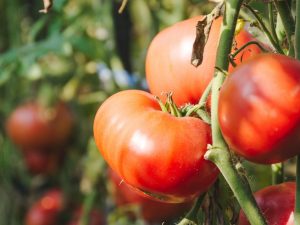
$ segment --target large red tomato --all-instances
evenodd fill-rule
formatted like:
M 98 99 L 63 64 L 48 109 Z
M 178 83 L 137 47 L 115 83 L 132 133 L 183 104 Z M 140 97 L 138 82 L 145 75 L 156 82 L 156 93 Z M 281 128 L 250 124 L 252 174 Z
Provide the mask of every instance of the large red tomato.
M 277 185 L 269 186 L 255 193 L 255 198 L 257 202 L 259 207 L 264 215 L 269 225 L 294 225 L 294 218 L 295 196 L 296 184 L 293 182 L 287 182 Z M 239 219 L 239 225 L 250 225 L 243 212 L 241 212 Z
M 146 62 L 146 77 L 151 93 L 160 97 L 165 98 L 160 93 L 172 92 L 175 103 L 180 106 L 186 103 L 190 103 L 194 104 L 198 102 L 201 97 L 203 92 L 212 78 L 214 72 L 216 55 L 222 18 L 220 17 L 214 21 L 210 31 L 209 37 L 204 50 L 203 62 L 198 68 L 194 67 L 190 62 L 193 45 L 196 35 L 196 23 L 204 17 L 198 16 L 193 18 L 180 22 L 158 33 L 150 45 L 147 53 Z M 244 50 L 235 57 L 235 63 L 239 64 L 242 60 L 244 61 L 248 58 L 261 52 L 257 46 L 252 45 Z M 251 35 L 243 29 L 235 38 L 236 42 L 236 47 L 240 47 L 253 39 Z
M 203 158 L 208 145 L 211 141 L 210 127 L 199 119 L 191 117 L 175 117 L 167 113 L 161 111 L 159 104 L 151 94 L 142 91 L 134 90 L 126 90 L 118 93 L 107 99 L 99 109 L 95 117 L 94 124 L 94 135 L 96 143 L 104 158 L 112 168 L 115 171 L 130 185 L 146 193 L 151 193 L 164 201 L 180 202 L 190 200 L 208 189 L 216 179 L 219 172 L 217 168 L 211 163 Z
M 151 199 L 138 193 L 120 179 L 120 177 L 110 169 L 108 171 L 109 180 L 111 181 L 112 193 L 115 202 L 117 206 L 121 206 L 125 207 L 131 204 L 135 204 L 139 207 L 142 218 L 146 221 L 150 223 L 157 223 L 162 224 L 160 223 L 167 224 L 165 223 L 174 219 L 178 218 L 186 213 L 191 207 L 193 203 L 191 202 L 177 203 L 169 203 L 159 202 Z
M 300 153 L 300 62 L 284 55 L 268 54 L 263 54 L 241 65 L 228 77 L 220 91 L 219 108 L 219 119 L 221 130 L 226 141 L 231 149 L 240 155 L 251 161 L 259 163 L 272 163 L 281 162 Z
M 58 189 L 51 189 L 42 196 L 38 201 L 34 203 L 28 211 L 25 218 L 25 225 L 55 225 L 58 223 L 58 219 L 59 215 L 62 211 L 64 206 L 64 202 L 63 195 L 62 191 Z
M 36 102 L 30 102 L 25 104 L 21 105 L 14 110 L 8 119 L 6 124 L 7 132 L 10 137 L 14 143 L 22 147 L 34 148 L 35 147 L 40 148 L 45 147 L 49 148 L 50 146 L 54 147 L 63 145 L 69 138 L 73 128 L 73 117 L 72 113 L 65 103 L 59 103 L 50 108 L 46 108 Z

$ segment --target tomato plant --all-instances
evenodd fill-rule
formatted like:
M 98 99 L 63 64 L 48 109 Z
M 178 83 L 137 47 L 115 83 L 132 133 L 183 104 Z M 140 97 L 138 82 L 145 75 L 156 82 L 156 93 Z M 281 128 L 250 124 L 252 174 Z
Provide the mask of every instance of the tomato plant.
M 267 187 L 255 193 L 255 198 L 257 202 L 259 207 L 266 218 L 266 219 L 270 225 L 276 224 L 277 225 L 294 225 L 294 217 L 295 195 L 296 185 L 293 181 Z M 239 225 L 250 225 L 243 212 L 241 212 L 239 219 Z
M 105 159 L 114 171 L 131 186 L 146 193 L 150 193 L 163 201 L 181 202 L 190 200 L 208 189 L 216 179 L 218 174 L 218 169 L 211 163 L 205 160 L 203 156 L 211 139 L 210 127 L 198 118 L 190 117 L 185 117 L 179 118 L 161 111 L 160 107 L 156 99 L 150 94 L 142 91 L 134 90 L 130 90 L 117 93 L 106 100 L 99 109 L 95 117 L 94 124 L 94 135 L 97 146 Z
M 22 147 L 31 148 L 55 147 L 64 145 L 70 137 L 73 127 L 74 123 L 74 119 L 72 113 L 65 103 L 60 102 L 56 104 L 52 107 L 45 107 L 40 104 L 36 102 L 28 102 L 18 107 L 13 111 L 8 119 L 6 124 L 7 132 L 13 142 L 18 145 Z
M 146 60 L 146 77 L 151 93 L 163 98 L 165 97 L 160 95 L 165 92 L 172 92 L 175 103 L 181 106 L 187 103 L 197 104 L 208 84 L 211 80 L 215 69 L 216 53 L 218 45 L 219 35 L 222 20 L 221 16 L 213 22 L 206 45 L 204 49 L 203 61 L 201 65 L 196 68 L 190 62 L 194 42 L 196 35 L 196 28 L 197 22 L 203 18 L 203 16 L 198 16 L 178 23 L 158 33 L 151 43 L 148 50 Z M 235 58 L 235 63 L 238 64 L 256 54 L 262 51 L 256 46 L 251 45 L 240 52 Z M 237 49 L 253 39 L 253 38 L 246 30 L 242 30 L 235 36 Z
M 150 223 L 161 223 L 172 220 L 177 218 L 185 212 L 192 206 L 192 202 L 177 203 L 169 203 L 159 202 L 137 192 L 133 190 L 134 189 L 122 181 L 120 177 L 114 172 L 110 168 L 107 173 L 112 185 L 112 194 L 115 202 L 117 206 L 121 206 L 125 207 L 131 204 L 136 204 L 139 208 L 142 218 L 146 221 Z
M 253 162 L 262 163 L 272 163 L 281 162 L 300 153 L 300 149 L 300 90 L 300 62 L 287 56 L 272 54 L 263 54 L 239 66 L 228 78 L 225 82 L 220 92 L 219 107 L 219 117 L 220 127 L 224 137 L 230 148 L 238 154 Z
M 42 196 L 38 201 L 34 203 L 28 211 L 25 218 L 25 225 L 55 225 L 58 223 L 58 219 L 59 215 L 62 211 L 64 206 L 63 194 L 61 190 L 57 189 L 51 189 Z

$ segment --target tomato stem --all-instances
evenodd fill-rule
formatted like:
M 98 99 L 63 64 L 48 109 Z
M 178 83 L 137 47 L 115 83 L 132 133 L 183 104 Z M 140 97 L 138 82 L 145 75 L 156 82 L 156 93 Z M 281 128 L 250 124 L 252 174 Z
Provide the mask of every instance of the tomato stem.
M 208 150 L 205 155 L 205 159 L 207 159 L 214 162 L 220 170 L 225 179 L 228 183 L 240 205 L 247 217 L 249 221 L 252 225 L 267 225 L 260 211 L 252 194 L 252 191 L 246 177 L 241 173 L 240 175 L 237 170 L 231 161 L 230 155 L 228 151 L 222 148 L 213 148 Z
M 200 99 L 198 104 L 201 106 L 205 105 L 207 101 L 212 88 L 212 81 L 210 81 L 208 85 L 204 91 Z
M 273 164 L 271 165 L 272 173 L 272 184 L 278 184 L 283 183 L 284 179 L 284 164 L 282 163 L 275 163 L 277 164 Z
M 268 14 L 270 25 L 271 33 L 277 43 L 279 43 L 279 40 L 276 32 L 276 28 L 274 20 L 274 16 L 273 3 L 271 0 L 268 4 L 268 12 L 269 16 Z
M 253 8 L 247 4 L 244 4 L 244 5 L 254 16 L 258 22 L 260 26 L 264 32 L 267 36 L 269 40 L 278 53 L 283 54 L 285 54 L 284 53 L 281 47 L 278 42 L 274 39 L 271 33 L 264 23 L 263 21 Z
M 185 218 L 180 221 L 177 225 L 196 225 L 198 224 L 197 219 L 197 215 L 199 211 L 205 197 L 206 193 L 198 197 L 198 198 L 194 204 L 194 205 L 187 215 L 186 214 Z
M 295 22 L 293 16 L 292 17 L 290 6 L 289 6 L 287 1 L 281 1 L 275 0 L 274 2 L 281 19 L 286 35 L 289 46 L 289 48 L 288 55 L 292 57 L 295 55 L 294 46 L 292 39 L 293 35 L 294 37 L 295 27 Z
M 253 195 L 249 184 L 245 176 L 239 174 L 233 163 L 226 143 L 223 138 L 219 125 L 218 116 L 218 106 L 219 92 L 225 78 L 223 70 L 228 71 L 229 63 L 229 56 L 233 42 L 234 34 L 239 12 L 243 2 L 243 0 L 227 0 L 225 3 L 225 12 L 221 29 L 220 40 L 217 52 L 216 65 L 215 75 L 212 82 L 212 107 L 211 111 L 212 117 L 212 129 L 213 147 L 206 152 L 205 158 L 215 163 L 228 183 L 245 214 L 252 225 L 265 225 L 267 224 L 258 207 Z
M 85 199 L 84 202 L 83 206 L 82 213 L 80 220 L 79 225 L 88 225 L 90 220 L 89 215 L 93 207 L 97 193 L 95 190 L 92 190 Z
M 250 41 L 248 42 L 244 45 L 235 51 L 234 53 L 230 54 L 230 58 L 233 60 L 236 55 L 237 55 L 247 47 L 250 45 L 255 45 L 260 48 L 261 51 L 264 52 L 268 52 L 259 42 L 255 41 Z

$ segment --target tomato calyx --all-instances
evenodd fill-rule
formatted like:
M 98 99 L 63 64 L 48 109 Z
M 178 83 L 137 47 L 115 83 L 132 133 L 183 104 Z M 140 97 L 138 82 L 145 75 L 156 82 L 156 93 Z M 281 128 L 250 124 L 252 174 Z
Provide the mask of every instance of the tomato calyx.
M 166 93 L 167 98 L 165 103 L 164 104 L 158 96 L 155 96 L 155 97 L 158 102 L 160 106 L 162 111 L 165 112 L 166 112 L 176 117 L 181 117 L 183 116 L 181 111 L 176 105 L 173 100 L 172 96 L 172 92 L 167 92 L 169 93 Z
M 166 101 L 164 104 L 162 101 L 159 97 L 155 97 L 158 102 L 160 106 L 162 111 L 170 114 L 176 117 L 194 117 L 199 118 L 210 125 L 211 121 L 209 114 L 206 109 L 206 101 L 199 101 L 199 103 L 194 105 L 192 104 L 186 104 L 186 105 L 182 107 L 178 107 L 173 100 L 171 91 L 165 95 L 167 95 Z

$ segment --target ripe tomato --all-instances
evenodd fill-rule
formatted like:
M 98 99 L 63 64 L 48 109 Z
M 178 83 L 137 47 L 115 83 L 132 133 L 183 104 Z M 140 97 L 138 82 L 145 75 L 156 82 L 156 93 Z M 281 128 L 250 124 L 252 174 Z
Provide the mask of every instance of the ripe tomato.
M 295 196 L 296 184 L 293 182 L 288 182 L 277 185 L 269 186 L 255 193 L 255 198 L 257 202 L 259 207 L 267 220 L 268 224 L 273 225 L 294 225 L 294 218 Z M 239 219 L 239 225 L 250 225 L 243 212 L 241 212 Z
M 179 118 L 166 113 L 162 112 L 158 103 L 154 97 L 150 94 L 142 91 L 134 90 L 126 90 L 118 93 L 107 99 L 99 109 L 95 117 L 94 124 L 94 135 L 97 146 L 105 159 L 114 171 L 130 185 L 144 192 L 151 193 L 163 201 L 180 202 L 187 201 L 195 197 L 209 188 L 216 179 L 219 172 L 217 168 L 211 163 L 203 158 L 208 145 L 211 141 L 210 127 L 199 119 L 192 117 L 185 117 Z
M 64 206 L 63 193 L 58 189 L 51 189 L 43 195 L 41 199 L 40 199 L 32 205 L 32 206 L 28 211 L 25 218 L 25 225 L 56 225 L 58 222 L 58 217 L 59 215 L 62 211 Z
M 150 199 L 150 198 L 140 194 L 135 191 L 128 185 L 124 182 L 122 182 L 121 178 L 114 172 L 109 168 L 108 173 L 109 181 L 111 181 L 111 191 L 115 202 L 117 206 L 125 207 L 131 204 L 135 204 L 138 205 L 142 218 L 149 223 L 157 223 L 162 224 L 160 223 L 167 224 L 165 223 L 174 219 L 178 218 L 186 213 L 192 206 L 192 202 L 178 203 L 168 203 L 160 202 Z
M 14 110 L 8 119 L 6 124 L 7 132 L 13 142 L 18 145 L 24 147 L 34 148 L 35 147 L 39 148 L 46 147 L 54 147 L 63 145 L 69 138 L 72 131 L 73 125 L 73 116 L 70 110 L 65 103 L 59 103 L 54 106 L 50 108 L 46 108 L 42 106 L 36 102 L 29 102 L 18 107 Z
M 92 209 L 89 215 L 89 221 L 88 225 L 104 225 L 106 224 L 104 216 L 101 212 L 100 210 Z M 82 208 L 81 207 L 77 209 L 76 209 L 74 213 L 70 222 L 68 225 L 79 225 L 80 220 L 82 212 Z
M 147 53 L 146 62 L 146 77 L 151 93 L 160 97 L 164 98 L 160 93 L 172 92 L 175 103 L 180 106 L 188 103 L 197 104 L 208 84 L 212 78 L 214 72 L 216 55 L 222 18 L 220 17 L 214 21 L 204 50 L 203 62 L 198 68 L 194 67 L 190 62 L 193 44 L 196 36 L 196 23 L 204 17 L 198 16 L 193 18 L 180 22 L 158 33 L 150 45 Z M 236 56 L 235 61 L 238 64 L 262 51 L 257 46 L 251 45 Z M 254 39 L 246 30 L 241 30 L 236 37 L 236 47 L 240 47 Z
M 271 163 L 281 162 L 300 153 L 300 62 L 284 55 L 268 54 L 263 54 L 247 62 L 238 67 L 228 78 L 221 89 L 218 110 L 220 127 L 224 137 L 230 148 L 238 154 L 253 162 L 266 164 Z

